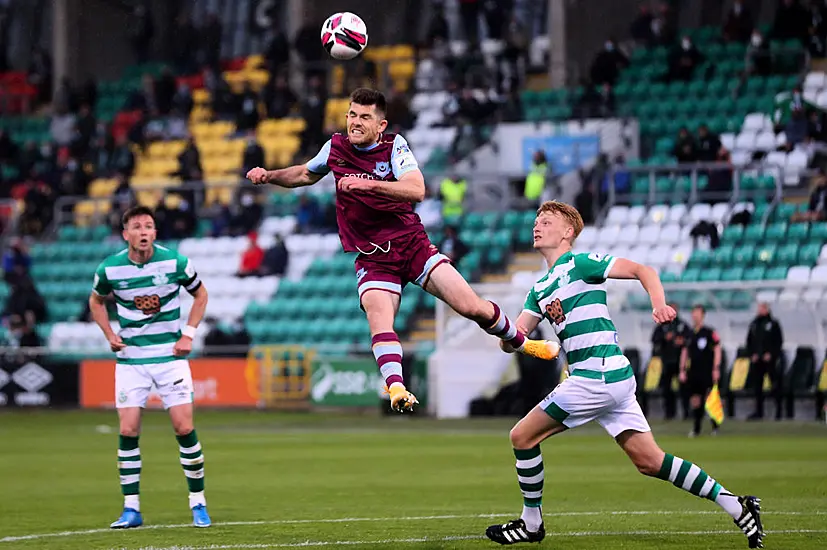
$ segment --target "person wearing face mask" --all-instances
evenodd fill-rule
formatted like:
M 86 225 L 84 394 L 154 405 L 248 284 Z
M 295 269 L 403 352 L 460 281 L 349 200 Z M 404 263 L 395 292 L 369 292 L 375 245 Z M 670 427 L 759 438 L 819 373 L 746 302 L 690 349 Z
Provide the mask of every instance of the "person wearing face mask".
M 605 84 L 614 85 L 618 78 L 622 69 L 629 65 L 629 61 L 626 55 L 616 47 L 616 43 L 614 39 L 610 39 L 605 42 L 604 47 L 595 57 L 590 68 L 590 73 L 591 79 L 594 84 L 599 86 Z
M 729 42 L 736 42 L 745 43 L 750 40 L 754 27 L 754 20 L 751 12 L 742 0 L 735 0 L 727 15 L 722 31 L 723 38 Z
M 687 81 L 692 79 L 696 68 L 704 61 L 704 56 L 694 45 L 688 36 L 683 36 L 680 43 L 673 49 L 669 56 L 669 72 L 667 77 L 669 81 Z
M 746 53 L 745 67 L 747 76 L 757 75 L 766 76 L 771 73 L 771 63 L 772 59 L 769 42 L 765 40 L 761 32 L 756 29 L 752 34 L 750 40 Z

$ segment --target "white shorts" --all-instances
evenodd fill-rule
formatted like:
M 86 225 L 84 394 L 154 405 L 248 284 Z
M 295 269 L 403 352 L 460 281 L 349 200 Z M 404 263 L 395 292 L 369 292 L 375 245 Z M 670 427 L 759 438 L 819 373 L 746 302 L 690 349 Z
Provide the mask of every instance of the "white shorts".
M 550 393 L 539 405 L 551 417 L 569 428 L 573 428 L 595 420 L 614 438 L 626 430 L 633 430 L 639 432 L 647 432 L 651 429 L 636 399 L 636 382 L 634 377 L 618 382 L 606 383 L 602 380 L 585 378 L 578 376 L 569 376 Z
M 166 409 L 178 405 L 193 403 L 193 385 L 191 371 L 187 360 L 177 360 L 173 362 L 143 365 L 134 365 L 116 364 L 115 378 L 116 408 L 138 407 L 145 408 L 153 383 Z

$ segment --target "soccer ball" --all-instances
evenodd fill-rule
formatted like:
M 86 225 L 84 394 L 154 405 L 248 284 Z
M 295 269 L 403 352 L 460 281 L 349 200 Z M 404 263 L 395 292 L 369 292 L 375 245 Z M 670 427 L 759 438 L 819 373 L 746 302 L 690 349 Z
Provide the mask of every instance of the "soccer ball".
M 341 12 L 330 16 L 323 25 L 321 31 L 321 41 L 328 54 L 335 59 L 346 60 L 354 58 L 367 46 L 368 36 L 365 24 L 361 18 L 351 12 Z

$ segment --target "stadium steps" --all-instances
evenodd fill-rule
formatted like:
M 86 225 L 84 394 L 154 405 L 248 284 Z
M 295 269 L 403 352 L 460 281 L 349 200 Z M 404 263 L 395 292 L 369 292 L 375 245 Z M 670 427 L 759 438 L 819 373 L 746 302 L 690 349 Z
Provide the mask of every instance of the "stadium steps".
M 520 271 L 538 271 L 543 267 L 543 263 L 536 252 L 533 251 L 529 252 L 517 252 L 511 256 L 511 260 L 507 268 L 506 273 L 509 277 Z
M 409 342 L 413 344 L 426 341 L 431 342 L 435 341 L 436 337 L 436 319 L 431 315 L 418 318 L 406 335 Z
M 484 284 L 500 284 L 507 283 L 511 282 L 512 278 L 512 273 L 506 273 L 504 274 L 483 274 L 481 281 Z

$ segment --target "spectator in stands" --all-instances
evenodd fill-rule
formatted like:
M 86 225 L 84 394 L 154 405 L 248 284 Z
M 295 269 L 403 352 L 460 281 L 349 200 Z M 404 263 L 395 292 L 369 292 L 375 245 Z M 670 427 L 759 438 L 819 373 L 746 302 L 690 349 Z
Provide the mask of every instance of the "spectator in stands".
M 617 48 L 615 39 L 610 39 L 605 42 L 604 47 L 595 57 L 590 68 L 590 76 L 593 83 L 597 85 L 601 85 L 607 83 L 613 86 L 619 77 L 621 71 L 629 65 L 629 61 L 626 55 Z
M 314 228 L 320 217 L 320 209 L 317 201 L 310 195 L 306 193 L 300 195 L 298 207 L 296 213 L 297 225 L 300 233 L 308 233 Z
M 272 30 L 272 34 L 268 42 L 264 53 L 264 57 L 267 70 L 273 75 L 279 75 L 283 73 L 288 66 L 290 58 L 290 44 L 286 35 L 279 24 L 276 24 Z
M 720 239 L 717 226 L 713 223 L 705 220 L 702 220 L 693 227 L 690 232 L 694 248 L 698 249 L 713 250 L 717 248 L 720 242 Z
M 630 34 L 632 38 L 636 42 L 638 46 L 650 46 L 654 37 L 652 30 L 653 16 L 648 5 L 643 2 L 639 7 L 639 12 L 637 16 L 633 21 L 630 27 Z
M 24 242 L 19 238 L 14 238 L 10 240 L 8 251 L 3 255 L 2 266 L 4 274 L 4 279 L 9 285 L 13 285 L 22 278 L 28 276 L 32 261 Z
M 35 287 L 31 277 L 25 276 L 17 279 L 11 286 L 11 292 L 6 302 L 2 315 L 6 323 L 25 333 L 29 329 L 33 330 L 36 324 L 45 321 L 47 316 L 47 309 L 45 301 Z
M 199 180 L 203 177 L 203 172 L 200 155 L 199 151 L 192 137 L 190 137 L 185 148 L 178 157 L 179 169 L 176 175 L 186 182 L 195 180 Z
M 89 104 L 81 104 L 76 126 L 77 130 L 77 138 L 73 146 L 73 150 L 76 155 L 80 157 L 85 156 L 88 152 L 94 137 L 97 131 L 97 122 Z
M 132 19 L 129 26 L 129 33 L 131 43 L 135 57 L 137 63 L 141 64 L 145 63 L 149 60 L 152 40 L 154 36 L 154 26 L 153 17 L 147 5 L 140 3 L 135 6 Z
M 783 334 L 779 322 L 772 316 L 768 304 L 759 302 L 756 316 L 750 324 L 747 339 L 747 351 L 750 355 L 751 367 L 757 380 L 755 385 L 756 397 L 756 410 L 748 419 L 757 420 L 763 419 L 764 407 L 763 380 L 765 376 L 769 376 L 772 386 L 772 392 L 776 400 L 776 420 L 780 420 L 782 412 L 781 401 L 781 374 L 779 361 L 781 357 L 783 344 Z
M 745 77 L 756 75 L 761 76 L 766 76 L 770 74 L 772 70 L 772 56 L 769 43 L 764 38 L 760 31 L 756 29 L 752 33 L 750 41 L 746 51 L 745 66 Z
M 81 107 L 85 104 L 89 106 L 92 111 L 97 104 L 98 92 L 97 82 L 92 75 L 88 75 L 85 81 L 78 92 L 78 102 Z
M 195 212 L 191 200 L 192 194 L 185 192 L 168 193 L 155 212 L 157 220 L 158 234 L 158 240 L 179 240 L 192 236 L 196 226 Z
M 806 212 L 796 213 L 793 217 L 792 222 L 824 221 L 827 220 L 827 173 L 823 168 L 819 168 L 817 174 L 812 180 L 811 189 L 808 208 Z
M 72 141 L 75 134 L 76 120 L 75 115 L 70 112 L 61 104 L 55 104 L 55 112 L 52 117 L 50 125 L 50 133 L 53 141 L 60 146 L 68 146 Z
M 205 71 L 205 88 L 211 93 L 211 107 L 215 116 L 219 119 L 228 120 L 234 118 L 236 110 L 235 101 L 235 97 L 229 85 L 226 81 L 221 73 L 213 69 L 209 69 Z
M 168 116 L 173 107 L 173 103 L 177 90 L 177 83 L 174 75 L 169 67 L 164 67 L 161 73 L 156 81 L 154 86 L 155 100 L 159 116 Z
M 389 122 L 388 132 L 400 133 L 413 127 L 414 117 L 409 106 L 409 100 L 406 95 L 398 86 L 394 85 L 388 98 L 387 105 L 386 117 Z
M 690 163 L 698 161 L 698 155 L 697 146 L 692 136 L 686 127 L 682 127 L 679 132 L 673 151 L 673 156 L 677 159 L 679 163 Z
M 126 135 L 121 134 L 117 137 L 115 147 L 112 153 L 112 157 L 110 163 L 116 172 L 122 174 L 128 178 L 132 176 L 135 166 L 135 157 L 132 151 Z
M 249 82 L 245 83 L 243 91 L 237 102 L 239 109 L 236 118 L 236 128 L 238 132 L 245 132 L 248 130 L 256 128 L 260 118 L 258 106 L 259 100 L 258 96 L 253 90 Z
M 502 38 L 505 25 L 509 20 L 512 8 L 513 0 L 483 0 L 482 5 L 482 13 L 487 29 L 487 38 L 494 40 L 501 40 Z
M 130 186 L 128 178 L 122 174 L 116 174 L 115 179 L 119 182 L 113 193 L 110 210 L 110 224 L 116 233 L 122 231 L 122 215 L 126 210 L 135 205 L 136 201 L 136 197 L 134 191 Z
M 306 122 L 306 128 L 302 136 L 302 141 L 301 150 L 303 155 L 315 155 L 325 142 L 325 107 L 327 99 L 322 80 L 318 75 L 313 75 L 309 80 L 306 94 L 301 106 L 301 113 Z
M 89 179 L 80 162 L 75 157 L 62 157 L 59 161 L 59 167 L 61 171 L 60 183 L 58 190 L 60 195 L 67 196 L 76 196 L 85 195 L 88 187 Z
M 247 143 L 243 153 L 242 166 L 240 174 L 243 179 L 249 170 L 257 166 L 265 166 L 266 163 L 264 150 L 258 142 L 254 131 L 247 131 Z
M 551 175 L 551 169 L 544 150 L 538 149 L 533 153 L 532 158 L 531 167 L 525 179 L 524 191 L 523 195 L 532 208 L 539 208 L 544 192 L 546 188 L 546 184 L 549 180 Z
M 530 38 L 525 25 L 519 19 L 516 14 L 513 13 L 504 30 L 504 47 L 502 55 L 504 62 L 504 68 L 506 72 L 504 80 L 509 84 L 504 85 L 504 89 L 508 91 L 520 88 L 525 79 L 525 72 L 530 44 Z
M 461 260 L 470 250 L 466 243 L 465 243 L 459 238 L 456 227 L 453 225 L 446 225 L 444 229 L 445 236 L 440 246 L 440 250 L 449 258 L 454 265 L 458 265 Z
M 808 36 L 808 16 L 806 11 L 800 4 L 798 0 L 781 0 L 775 14 L 772 30 L 772 38 L 778 40 L 782 40 L 799 39 L 804 45 Z
M 21 174 L 28 174 L 32 168 L 35 168 L 41 161 L 41 156 L 36 142 L 31 140 L 27 141 L 23 149 L 17 157 L 19 170 Z
M 20 222 L 21 234 L 32 236 L 39 236 L 46 229 L 53 219 L 53 210 L 56 197 L 52 187 L 48 185 L 41 180 L 37 179 L 37 175 L 33 173 L 31 178 L 28 183 L 24 201 L 24 206 L 23 211 L 20 216 Z
M 783 130 L 786 123 L 792 118 L 792 114 L 798 111 L 806 111 L 811 108 L 809 104 L 804 98 L 802 89 L 799 84 L 790 92 L 783 93 L 776 96 L 774 112 L 773 116 L 776 132 Z
M 274 235 L 274 243 L 265 253 L 263 263 L 261 267 L 261 274 L 265 276 L 271 275 L 282 276 L 286 274 L 289 263 L 289 253 L 281 235 Z
M 69 77 L 64 76 L 61 80 L 61 83 L 54 95 L 54 103 L 53 108 L 66 112 L 75 112 L 78 106 L 78 96 L 73 86 Z
M 809 116 L 807 134 L 808 140 L 822 143 L 827 142 L 827 124 L 825 124 L 825 115 L 822 111 L 814 109 L 810 111 Z
M 479 27 L 480 5 L 479 0 L 459 0 L 459 8 L 464 40 L 472 47 L 479 42 Z
M 425 43 L 428 48 L 432 48 L 437 40 L 446 42 L 450 40 L 450 32 L 448 23 L 445 12 L 444 0 L 433 0 L 431 10 L 431 18 L 428 24 Z
M 447 222 L 454 221 L 463 215 L 464 209 L 464 198 L 467 191 L 467 183 L 465 179 L 450 171 L 441 181 L 439 190 L 442 208 L 442 217 Z
M 220 70 L 221 48 L 223 33 L 223 27 L 220 17 L 212 10 L 207 16 L 206 21 L 200 31 L 200 45 L 198 57 L 200 58 L 202 65 L 207 66 L 215 70 Z
M 238 277 L 259 276 L 264 259 L 265 254 L 263 249 L 257 244 L 257 232 L 250 232 L 248 235 L 249 243 L 248 247 L 243 253 L 241 257 L 240 264 L 237 274 Z
M 286 76 L 282 74 L 272 75 L 267 84 L 262 91 L 262 99 L 266 113 L 268 118 L 283 118 L 289 116 L 296 106 L 298 100 L 295 94 L 289 86 Z
M 716 162 L 721 160 L 723 146 L 718 136 L 710 131 L 706 124 L 701 124 L 698 128 L 697 146 L 696 155 L 698 161 L 703 162 Z
M 669 70 L 667 78 L 670 81 L 688 81 L 692 79 L 696 70 L 704 62 L 704 57 L 692 42 L 689 36 L 683 36 L 679 45 L 673 48 L 669 55 Z
M 175 95 L 173 97 L 172 102 L 173 116 L 175 111 L 188 120 L 189 118 L 194 106 L 194 102 L 190 88 L 185 82 L 177 86 Z
M 595 222 L 595 212 L 596 204 L 595 187 L 593 183 L 589 182 L 582 186 L 581 190 L 576 196 L 574 202 L 574 206 L 580 214 L 585 225 L 593 225 Z
M 611 85 L 605 83 L 596 88 L 591 82 L 587 81 L 583 83 L 584 93 L 579 99 L 574 109 L 575 115 L 580 118 L 607 118 L 613 116 L 615 108 L 615 97 Z
M 725 41 L 745 43 L 749 41 L 754 28 L 754 20 L 750 9 L 744 5 L 743 0 L 735 0 L 727 14 L 725 22 L 722 30 L 722 34 Z
M 807 14 L 809 23 L 808 28 L 807 46 L 812 57 L 821 58 L 827 56 L 827 6 L 824 2 L 812 1 L 809 4 L 809 10 Z
M 502 122 L 522 122 L 524 119 L 524 113 L 520 93 L 520 89 L 516 86 L 515 86 L 508 90 L 507 94 L 500 109 L 500 114 Z
M 258 196 L 256 192 L 248 188 L 244 188 L 238 197 L 238 211 L 235 217 L 234 225 L 237 231 L 232 234 L 246 234 L 252 231 L 261 223 L 263 215 L 263 208 L 257 199 Z
M 50 102 L 52 98 L 52 79 L 53 77 L 51 57 L 46 49 L 42 47 L 37 47 L 33 54 L 28 69 L 28 82 L 37 88 L 38 92 L 36 101 L 38 105 Z
M 791 112 L 789 120 L 784 126 L 784 130 L 786 137 L 786 143 L 784 147 L 787 151 L 791 151 L 800 144 L 805 143 L 808 137 L 809 123 L 804 109 L 796 109 Z

